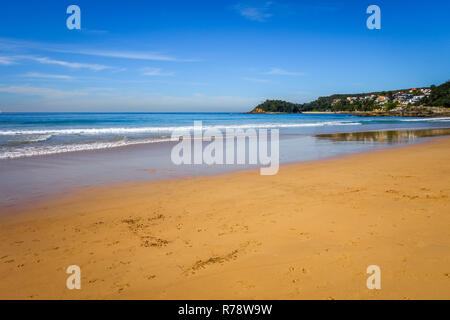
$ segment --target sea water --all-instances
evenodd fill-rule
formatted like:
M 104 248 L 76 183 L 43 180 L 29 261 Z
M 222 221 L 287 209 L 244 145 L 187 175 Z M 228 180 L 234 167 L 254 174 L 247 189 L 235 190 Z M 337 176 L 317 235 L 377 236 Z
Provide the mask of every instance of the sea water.
M 450 118 L 433 118 L 429 119 L 411 118 L 359 117 L 350 115 L 318 114 L 255 114 L 233 113 L 1 113 L 0 118 L 0 159 L 8 159 L 89 150 L 107 149 L 129 145 L 155 143 L 168 141 L 172 132 L 177 129 L 189 129 L 193 127 L 194 121 L 202 121 L 204 129 L 213 128 L 221 129 L 232 128 L 280 128 L 280 134 L 294 134 L 311 135 L 324 133 L 425 128 L 440 128 L 450 126 Z
M 384 148 L 415 142 L 434 134 L 449 134 L 444 128 L 450 128 L 450 118 L 437 118 L 361 117 L 343 114 L 255 114 L 233 113 L 1 113 L 0 118 L 0 207 L 12 206 L 44 196 L 66 192 L 74 188 L 124 182 L 135 182 L 187 176 L 216 174 L 255 167 L 251 165 L 175 165 L 171 159 L 171 151 L 176 142 L 170 141 L 171 133 L 177 129 L 193 129 L 194 121 L 202 121 L 203 129 L 216 128 L 224 132 L 226 128 L 235 129 L 263 128 L 279 129 L 279 163 L 315 160 Z M 430 135 L 427 130 L 418 135 L 416 129 L 433 129 Z

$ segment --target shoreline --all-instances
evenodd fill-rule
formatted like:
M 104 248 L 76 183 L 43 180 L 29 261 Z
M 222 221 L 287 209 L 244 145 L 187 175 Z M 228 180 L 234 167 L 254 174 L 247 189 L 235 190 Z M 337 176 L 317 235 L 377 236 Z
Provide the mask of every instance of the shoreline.
M 156 144 L 123 146 L 115 148 L 80 151 L 72 153 L 53 154 L 17 159 L 3 160 L 3 182 L 10 181 L 0 186 L 3 196 L 0 200 L 0 208 L 3 215 L 23 210 L 38 203 L 44 203 L 49 199 L 88 188 L 105 187 L 129 183 L 135 183 L 181 179 L 204 176 L 208 177 L 237 172 L 244 172 L 259 169 L 258 165 L 244 165 L 233 167 L 219 165 L 188 168 L 184 166 L 160 167 L 161 162 L 170 162 L 169 154 L 171 145 L 175 142 L 162 142 Z M 325 134 L 321 133 L 310 135 L 319 141 L 334 143 L 346 142 L 349 150 L 345 151 L 342 144 L 337 153 L 304 159 L 285 159 L 279 164 L 282 166 L 299 164 L 338 158 L 356 154 L 369 153 L 373 151 L 391 149 L 413 144 L 425 143 L 429 140 L 450 135 L 450 128 L 427 129 L 418 128 L 411 130 L 405 129 L 354 131 L 347 131 Z M 151 164 L 144 161 L 139 162 L 139 167 L 132 167 L 125 170 L 120 166 L 124 162 L 120 160 L 111 167 L 120 168 L 123 173 L 111 179 L 100 179 L 104 174 L 98 175 L 95 171 L 99 169 L 99 163 L 104 165 L 114 159 L 130 158 L 140 158 L 147 159 L 150 155 L 153 159 Z M 36 166 L 38 172 L 31 172 L 36 179 L 41 181 L 38 190 L 27 181 L 28 189 L 20 189 L 22 184 L 18 184 L 14 174 L 5 175 L 9 171 L 23 171 L 28 172 Z M 60 182 L 55 180 L 58 184 L 56 190 L 51 181 L 44 178 L 48 175 L 53 176 L 57 172 L 57 176 L 65 175 Z M 350 150 L 353 143 L 377 143 L 373 146 Z M 42 167 L 48 163 L 58 163 L 59 165 L 51 171 L 42 171 Z M 283 139 L 301 137 L 297 134 L 283 134 Z M 74 173 L 79 175 L 81 180 L 77 182 L 70 178 Z M 92 165 L 73 167 L 77 163 L 92 163 Z M 15 200 L 8 200 L 8 194 L 17 196 Z M 93 182 L 85 179 L 91 176 L 96 177 Z M 71 167 L 61 165 L 67 162 Z M 69 180 L 70 185 L 61 181 Z M 16 184 L 12 189 L 11 181 Z
M 88 188 L 42 204 L 31 210 L 1 219 L 0 298 L 50 299 L 95 299 L 99 298 L 176 299 L 196 298 L 205 299 L 366 299 L 449 298 L 450 237 L 447 227 L 450 223 L 448 212 L 450 189 L 444 178 L 449 175 L 450 137 L 441 137 L 425 143 L 367 153 L 349 155 L 333 159 L 283 165 L 278 175 L 263 178 L 251 170 L 204 177 L 122 184 L 115 186 Z M 68 291 L 65 287 L 65 268 L 73 263 L 81 266 L 83 277 L 82 290 Z M 379 264 L 383 272 L 382 291 L 365 289 L 365 268 L 371 264 Z
M 19 189 L 19 184 L 13 190 L 21 193 L 21 197 L 11 202 L 7 200 L 2 202 L 0 208 L 4 215 L 10 212 L 17 212 L 38 203 L 44 203 L 49 199 L 86 188 L 105 187 L 129 183 L 137 183 L 155 181 L 161 181 L 203 176 L 207 177 L 236 172 L 250 171 L 261 167 L 257 165 L 244 165 L 236 167 L 225 167 L 220 165 L 212 166 L 201 166 L 194 170 L 182 166 L 168 167 L 158 167 L 158 163 L 171 161 L 167 156 L 170 152 L 170 146 L 176 142 L 155 143 L 124 146 L 106 149 L 79 151 L 71 153 L 53 154 L 17 159 L 7 159 L 2 162 L 8 166 L 2 168 L 4 173 L 13 170 L 29 170 L 28 166 L 35 166 L 39 168 L 48 163 L 62 163 L 67 162 L 72 165 L 81 162 L 89 162 L 95 164 L 109 162 L 113 159 L 126 157 L 137 158 L 144 158 L 153 157 L 152 163 L 140 162 L 134 173 L 129 170 L 121 175 L 126 178 L 107 179 L 93 183 L 86 182 L 87 174 L 96 168 L 95 165 L 73 169 L 72 167 L 62 167 L 58 169 L 59 175 L 72 171 L 77 172 L 82 176 L 83 182 L 75 183 L 72 178 L 70 185 L 59 183 L 59 189 L 51 190 L 40 180 L 49 172 L 39 173 L 34 173 L 35 177 L 40 181 L 39 192 L 34 191 L 27 196 L 27 192 Z M 353 131 L 342 131 L 326 134 L 321 133 L 310 135 L 319 141 L 362 143 L 372 142 L 378 144 L 377 146 L 362 148 L 348 151 L 342 150 L 336 153 L 306 160 L 293 158 L 289 160 L 285 159 L 279 164 L 282 166 L 299 164 L 338 158 L 354 154 L 358 154 L 400 147 L 411 144 L 424 143 L 430 139 L 438 138 L 443 136 L 450 135 L 450 128 L 427 129 L 417 128 L 412 130 L 406 129 Z M 4 183 L 0 190 L 5 194 L 13 194 L 11 190 L 4 189 L 8 183 Z M 296 134 L 284 134 L 279 137 L 292 138 L 303 136 Z M 5 175 L 2 180 L 13 182 L 14 174 L 7 179 Z M 28 164 L 15 166 L 15 162 Z M 120 161 L 113 166 L 119 168 Z M 145 154 L 144 150 L 150 151 Z M 3 196 L 0 200 L 5 200 Z
M 426 119 L 435 118 L 450 117 L 450 111 L 448 108 L 440 107 L 433 107 L 416 106 L 400 110 L 390 110 L 390 111 L 378 109 L 371 111 L 312 111 L 290 112 L 279 112 L 257 111 L 251 111 L 247 113 L 252 114 L 310 114 L 314 115 L 315 114 L 319 115 L 323 114 L 325 115 L 329 114 L 342 115 L 349 115 L 361 117 L 395 117 L 401 118 L 405 117 L 412 118 L 421 118 Z
M 119 181 L 97 185 L 81 186 L 77 186 L 63 192 L 41 195 L 35 198 L 26 199 L 22 202 L 15 205 L 0 207 L 3 211 L 0 217 L 0 224 L 3 220 L 14 219 L 15 214 L 21 215 L 21 212 L 29 212 L 39 208 L 50 206 L 65 200 L 69 200 L 74 197 L 88 194 L 92 191 L 98 191 L 110 189 L 125 188 L 129 186 L 154 185 L 180 181 L 193 181 L 197 179 L 204 179 L 226 177 L 227 175 L 246 174 L 259 174 L 259 167 L 243 167 L 245 168 L 236 169 L 229 171 L 220 171 L 210 174 L 206 173 L 202 174 L 194 175 L 187 173 L 180 175 L 140 181 Z M 355 157 L 369 155 L 387 151 L 401 149 L 430 143 L 444 139 L 450 139 L 450 133 L 445 135 L 429 136 L 423 137 L 419 140 L 409 144 L 386 145 L 382 148 L 342 154 L 318 159 L 303 161 L 291 161 L 280 163 L 280 169 L 312 165 L 348 159 Z M 348 135 L 362 133 L 371 133 L 384 132 L 377 130 L 372 131 L 356 132 L 341 132 L 330 134 L 318 134 L 319 137 L 330 136 L 326 138 L 333 140 L 333 136 Z M 99 150 L 93 150 L 79 151 L 79 153 L 106 153 L 111 151 L 111 149 L 101 149 Z M 113 149 L 124 151 L 128 148 L 135 148 L 135 145 L 123 146 Z M 155 169 L 141 169 L 151 174 L 155 173 Z M 43 155 L 43 157 L 56 157 L 60 154 Z M 413 131 L 428 131 L 428 129 L 419 129 Z M 394 130 L 397 131 L 410 131 L 408 130 Z M 449 127 L 443 130 L 450 130 Z

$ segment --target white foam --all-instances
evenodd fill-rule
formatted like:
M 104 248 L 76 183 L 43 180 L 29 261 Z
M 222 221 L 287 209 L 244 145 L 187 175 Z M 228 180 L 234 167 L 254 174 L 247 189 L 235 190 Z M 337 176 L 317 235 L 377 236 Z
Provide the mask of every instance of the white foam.
M 75 134 L 79 135 L 114 134 L 139 133 L 148 133 L 171 132 L 177 130 L 193 130 L 194 126 L 181 126 L 179 127 L 127 127 L 105 128 L 84 128 L 70 129 L 38 130 L 0 130 L 0 135 L 42 135 L 46 134 L 57 135 L 68 135 Z M 362 123 L 347 121 L 330 121 L 326 122 L 306 123 L 289 123 L 280 124 L 276 123 L 233 125 L 227 125 L 203 126 L 203 129 L 224 129 L 267 128 L 312 127 L 338 125 L 359 125 Z
M 111 142 L 101 142 L 73 144 L 38 146 L 29 146 L 0 152 L 0 159 L 10 159 L 35 156 L 80 151 L 106 149 L 131 145 L 170 141 L 170 138 L 153 138 L 151 139 L 127 140 L 123 140 Z M 0 131 L 0 135 L 40 135 L 33 141 L 43 141 L 48 139 L 53 135 L 69 135 L 73 134 L 80 135 L 122 134 L 133 133 L 160 133 L 164 132 L 169 133 L 180 130 L 185 130 L 190 131 L 194 129 L 193 125 L 183 127 L 145 127 L 139 128 L 135 127 L 131 128 L 97 128 L 75 129 L 36 130 L 16 130 Z M 234 129 L 267 128 L 281 128 L 310 127 L 340 125 L 359 125 L 362 123 L 347 121 L 327 121 L 329 122 L 277 124 L 279 123 L 252 124 L 223 126 L 219 125 L 213 126 L 203 126 L 203 130 L 212 129 Z
M 412 122 L 436 122 L 434 121 L 448 122 L 450 121 L 450 117 L 441 117 L 439 118 L 429 118 L 411 119 L 399 119 L 399 121 Z
M 50 134 L 46 134 L 44 135 L 40 135 L 32 137 L 26 139 L 27 142 L 40 142 L 45 141 L 51 138 L 53 136 Z
M 162 142 L 167 141 L 171 141 L 170 137 L 165 139 L 160 139 L 154 140 L 146 139 L 130 141 L 120 140 L 122 141 L 108 142 L 99 142 L 87 144 L 56 145 L 43 146 L 37 147 L 28 147 L 6 151 L 4 152 L 0 152 L 0 159 L 10 159 L 43 155 L 55 154 L 71 152 L 82 151 L 105 149 L 120 147 L 130 145 L 144 144 Z

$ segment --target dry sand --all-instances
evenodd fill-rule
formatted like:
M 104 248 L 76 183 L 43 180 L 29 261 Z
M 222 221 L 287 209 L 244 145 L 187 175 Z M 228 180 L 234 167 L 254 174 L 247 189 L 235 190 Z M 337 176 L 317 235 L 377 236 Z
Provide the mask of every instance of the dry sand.
M 0 223 L 0 298 L 71 299 L 85 298 L 202 299 L 410 299 L 426 298 L 450 299 L 450 138 L 442 138 L 429 143 L 323 161 L 283 166 L 276 176 L 260 176 L 258 171 L 240 172 L 213 177 L 202 177 L 85 189 L 3 217 Z M 65 269 L 72 264 L 81 266 L 82 290 L 67 290 Z M 381 290 L 367 290 L 366 285 L 366 267 L 374 264 L 381 267 Z

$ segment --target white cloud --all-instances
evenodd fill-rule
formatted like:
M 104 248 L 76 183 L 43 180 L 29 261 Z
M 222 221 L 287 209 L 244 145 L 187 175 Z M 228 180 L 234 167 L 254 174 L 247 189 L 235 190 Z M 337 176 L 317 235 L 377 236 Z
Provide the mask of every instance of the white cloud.
M 269 75 L 279 75 L 296 76 L 301 76 L 306 74 L 302 72 L 293 72 L 284 70 L 280 68 L 271 68 L 271 70 L 267 72 L 263 73 Z
M 102 50 L 98 49 L 96 50 L 70 47 L 54 44 L 39 42 L 26 41 L 13 39 L 1 38 L 0 36 L 0 47 L 3 49 L 17 50 L 18 49 L 36 49 L 51 52 L 97 56 L 115 58 L 119 58 L 141 60 L 164 61 L 190 62 L 202 61 L 198 59 L 189 59 L 179 58 L 154 52 L 140 52 L 132 51 L 110 50 Z M 98 30 L 94 32 L 102 32 L 104 31 Z
M 106 69 L 111 69 L 113 68 L 105 65 L 74 62 L 59 60 L 54 59 L 46 57 L 41 57 L 30 55 L 17 55 L 15 56 L 0 56 L 0 64 L 4 64 L 6 65 L 15 63 L 16 60 L 30 60 L 38 62 L 42 64 L 53 64 L 75 69 L 79 69 L 83 68 L 90 69 L 96 71 L 100 71 Z
M 132 94 L 119 92 L 115 89 L 107 88 L 95 88 L 75 90 L 68 91 L 64 90 L 42 87 L 26 86 L 14 86 L 0 87 L 0 93 L 9 93 L 19 95 L 19 101 L 15 97 L 15 102 L 7 106 L 3 111 L 9 111 L 13 112 L 22 111 L 93 111 L 156 111 L 212 111 L 216 110 L 235 111 L 248 111 L 265 98 L 259 97 L 223 96 L 211 96 L 200 94 L 196 94 L 188 96 L 171 96 L 156 94 Z M 36 96 L 42 98 L 38 100 L 34 99 L 30 102 L 25 99 L 26 96 Z
M 252 82 L 265 83 L 267 83 L 271 81 L 267 79 L 253 78 L 243 78 L 244 80 Z
M 23 75 L 24 77 L 35 78 L 53 79 L 57 79 L 68 80 L 73 79 L 73 77 L 66 75 L 47 74 L 31 72 L 30 72 Z
M 77 69 L 85 68 L 90 69 L 95 71 L 99 71 L 110 68 L 111 67 L 103 65 L 97 64 L 91 64 L 74 62 L 70 62 L 61 60 L 57 60 L 46 57 L 25 56 L 21 56 L 21 58 L 28 59 L 44 64 L 51 64 L 58 65 L 70 68 Z
M 172 76 L 176 73 L 172 72 L 164 72 L 159 68 L 148 68 L 143 70 L 146 72 L 142 73 L 147 76 Z
M 7 87 L 0 87 L 0 92 L 6 93 L 10 93 L 14 94 L 23 95 L 40 96 L 49 99 L 56 99 L 73 97 L 78 96 L 82 96 L 88 93 L 80 90 L 67 91 L 56 89 L 43 87 L 23 86 L 9 86 Z
M 264 22 L 269 18 L 273 16 L 273 14 L 269 12 L 268 13 L 269 8 L 272 4 L 272 2 L 268 1 L 261 7 L 253 7 L 241 4 L 236 5 L 235 8 L 240 14 L 242 16 L 248 19 L 253 21 Z
M 190 62 L 199 61 L 195 59 L 181 59 L 157 53 L 149 52 L 140 52 L 118 51 L 92 50 L 67 50 L 69 51 L 61 50 L 53 50 L 53 51 L 79 54 L 105 57 L 116 58 L 130 59 L 141 60 L 164 61 L 171 61 Z
M 15 64 L 15 63 L 14 59 L 10 57 L 0 56 L 0 65 L 10 65 Z

